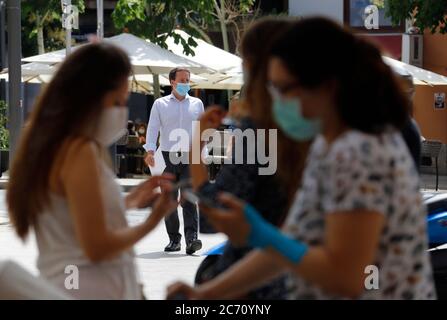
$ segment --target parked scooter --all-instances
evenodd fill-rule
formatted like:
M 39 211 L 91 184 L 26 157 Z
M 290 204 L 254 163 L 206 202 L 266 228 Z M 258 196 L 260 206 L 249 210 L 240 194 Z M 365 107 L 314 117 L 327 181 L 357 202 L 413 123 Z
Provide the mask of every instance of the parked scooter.
M 447 194 L 433 193 L 424 193 L 424 201 L 427 206 L 428 212 L 427 223 L 428 221 L 428 229 L 430 253 L 438 299 L 447 300 Z
M 435 248 L 447 243 L 447 194 L 433 193 L 424 193 L 423 197 L 425 203 L 427 207 L 428 215 L 427 220 L 428 224 L 428 228 L 429 242 L 430 248 Z

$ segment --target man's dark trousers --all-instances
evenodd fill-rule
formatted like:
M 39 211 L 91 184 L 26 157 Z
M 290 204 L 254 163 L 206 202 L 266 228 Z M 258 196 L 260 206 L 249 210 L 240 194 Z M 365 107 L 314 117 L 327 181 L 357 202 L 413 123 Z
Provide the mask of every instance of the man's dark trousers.
M 190 178 L 188 162 L 189 158 L 189 154 L 185 152 L 181 153 L 173 152 L 167 152 L 163 151 L 162 153 L 166 166 L 164 172 L 173 174 L 177 182 L 181 180 L 189 179 Z M 185 200 L 181 205 L 183 210 L 184 230 L 186 244 L 193 240 L 197 239 L 198 229 L 198 214 L 196 205 Z M 171 241 L 180 242 L 181 236 L 179 232 L 179 221 L 177 208 L 176 210 L 165 219 L 165 223 L 168 234 Z M 172 163 L 170 159 L 170 153 L 172 158 L 178 160 Z M 179 162 L 179 164 L 174 164 Z

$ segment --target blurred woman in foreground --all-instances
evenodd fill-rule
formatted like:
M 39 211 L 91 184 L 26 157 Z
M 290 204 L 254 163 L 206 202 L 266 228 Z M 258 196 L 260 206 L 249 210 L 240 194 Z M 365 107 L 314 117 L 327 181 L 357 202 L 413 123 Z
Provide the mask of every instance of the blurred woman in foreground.
M 68 56 L 40 97 L 23 134 L 12 167 L 7 193 L 7 201 L 10 217 L 17 234 L 24 240 L 34 228 L 39 252 L 37 265 L 42 276 L 74 298 L 87 299 L 142 299 L 142 293 L 134 260 L 133 245 L 154 229 L 160 220 L 175 207 L 176 203 L 170 195 L 169 177 L 154 177 L 138 187 L 123 200 L 115 175 L 107 163 L 107 148 L 126 132 L 128 109 L 126 105 L 128 97 L 128 79 L 131 69 L 129 58 L 122 50 L 105 43 L 84 45 Z M 152 205 L 152 211 L 149 217 L 139 225 L 128 227 L 125 216 L 126 208 L 145 208 Z M 163 191 L 160 196 L 154 189 L 161 185 Z
M 319 132 L 311 148 L 304 174 L 302 187 L 298 193 L 282 231 L 269 224 L 252 206 L 227 194 L 220 197 L 221 202 L 230 209 L 202 208 L 214 226 L 228 235 L 234 245 L 250 245 L 258 249 L 215 279 L 195 289 L 179 282 L 169 288 L 169 297 L 180 292 L 193 299 L 230 298 L 254 288 L 284 272 L 290 272 L 291 299 L 432 299 L 436 297 L 429 258 L 425 214 L 419 189 L 419 179 L 414 162 L 400 133 L 408 118 L 408 103 L 390 69 L 383 61 L 378 49 L 332 22 L 322 18 L 313 18 L 299 21 L 273 44 L 269 64 L 269 79 L 276 120 L 279 126 L 297 138 L 310 137 Z M 331 48 L 331 55 L 327 56 L 327 48 Z
M 285 19 L 265 18 L 255 23 L 245 34 L 240 49 L 242 54 L 245 80 L 243 97 L 233 104 L 232 117 L 237 120 L 236 128 L 244 132 L 253 131 L 255 136 L 258 129 L 266 130 L 266 138 L 256 137 L 257 141 L 252 145 L 247 141 L 242 141 L 243 163 L 235 163 L 235 146 L 233 145 L 232 159 L 233 163 L 223 165 L 216 178 L 214 184 L 209 182 L 206 168 L 204 164 L 191 164 L 190 169 L 193 185 L 201 193 L 210 198 L 215 199 L 218 193 L 222 191 L 230 192 L 234 195 L 251 203 L 271 223 L 277 226 L 281 226 L 300 181 L 308 144 L 296 142 L 279 129 L 274 121 L 270 95 L 266 87 L 268 56 L 270 45 L 274 38 L 285 30 L 291 25 L 291 21 Z M 217 262 L 205 272 L 198 282 L 204 282 L 216 276 L 227 269 L 252 250 L 252 246 L 236 247 L 229 242 L 225 248 L 222 256 L 217 256 Z M 253 299 L 284 299 L 286 290 L 283 277 L 271 282 L 262 287 L 249 293 L 247 297 Z M 209 107 L 200 118 L 200 134 L 207 129 L 216 129 L 221 125 L 224 114 L 220 108 Z M 264 175 L 260 174 L 261 170 L 270 164 L 260 164 L 259 159 L 252 159 L 251 163 L 247 158 L 256 154 L 254 147 L 264 145 L 266 149 L 274 158 L 277 167 L 273 173 Z M 269 134 L 270 130 L 277 130 L 277 141 L 269 141 Z M 269 151 L 268 146 L 275 146 Z

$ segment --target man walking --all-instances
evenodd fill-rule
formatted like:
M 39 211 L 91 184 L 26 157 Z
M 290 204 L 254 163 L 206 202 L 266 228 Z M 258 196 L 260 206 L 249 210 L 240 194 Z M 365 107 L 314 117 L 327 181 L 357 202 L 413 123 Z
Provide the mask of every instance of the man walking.
M 183 129 L 188 133 L 189 141 L 192 136 L 192 129 L 193 121 L 197 120 L 204 111 L 203 102 L 199 99 L 188 95 L 190 75 L 189 70 L 182 68 L 174 68 L 169 74 L 169 78 L 172 89 L 172 94 L 158 99 L 154 103 L 151 110 L 147 131 L 145 149 L 147 153 L 145 160 L 146 164 L 151 167 L 155 166 L 155 162 L 154 155 L 156 148 L 158 134 L 160 131 L 160 146 L 164 160 L 166 164 L 165 172 L 171 173 L 175 176 L 177 181 L 189 179 L 189 168 L 188 164 L 189 158 L 189 146 L 183 145 L 169 139 L 170 133 L 177 129 Z M 185 202 L 181 205 L 183 210 L 184 231 L 186 246 L 186 253 L 191 254 L 201 249 L 202 244 L 198 237 L 198 213 L 195 205 L 189 202 Z M 170 241 L 164 250 L 168 253 L 181 250 L 179 227 L 179 221 L 177 209 L 164 220 Z

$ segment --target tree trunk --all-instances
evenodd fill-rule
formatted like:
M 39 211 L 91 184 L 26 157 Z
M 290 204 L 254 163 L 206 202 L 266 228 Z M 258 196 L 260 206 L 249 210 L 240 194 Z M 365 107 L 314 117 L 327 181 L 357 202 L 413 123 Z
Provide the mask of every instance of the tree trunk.
M 225 19 L 225 0 L 221 0 L 220 3 L 220 7 L 216 0 L 214 0 L 214 4 L 217 16 L 218 16 L 223 42 L 223 46 L 225 51 L 230 52 L 229 48 L 229 44 L 227 27 Z
M 223 42 L 223 46 L 225 51 L 230 52 L 227 27 L 225 19 L 225 0 L 221 0 L 220 3 L 220 8 L 217 2 L 217 0 L 214 0 L 215 9 L 218 17 L 219 19 L 222 36 Z M 230 100 L 233 94 L 232 90 L 227 90 L 227 95 L 228 103 L 230 103 Z
M 44 40 L 43 30 L 43 26 L 41 18 L 39 14 L 38 13 L 36 18 L 37 34 L 37 40 L 38 50 L 38 54 L 43 54 L 45 53 Z
M 228 34 L 227 27 L 225 22 L 221 20 L 220 22 L 221 26 L 221 29 L 223 41 L 224 50 L 228 52 L 230 52 L 229 45 Z
M 203 40 L 212 45 L 213 45 L 213 43 L 211 39 L 207 34 L 207 33 L 202 30 L 192 19 L 188 19 L 190 26 L 200 34 Z

